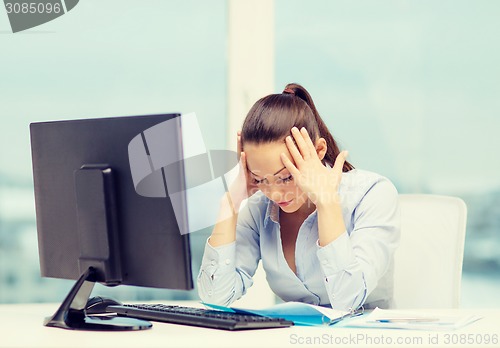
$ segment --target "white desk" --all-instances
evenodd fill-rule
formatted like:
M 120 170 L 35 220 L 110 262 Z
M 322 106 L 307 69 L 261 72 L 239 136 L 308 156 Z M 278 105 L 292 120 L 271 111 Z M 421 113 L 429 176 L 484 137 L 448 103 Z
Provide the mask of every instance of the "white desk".
M 299 327 L 231 332 L 155 322 L 152 329 L 132 332 L 111 332 L 77 331 L 44 327 L 42 324 L 44 317 L 52 315 L 59 305 L 53 304 L 24 304 L 20 305 L 0 305 L 0 347 L 18 348 L 43 347 L 194 347 L 295 347 L 299 346 L 314 347 L 348 346 L 369 347 L 398 347 L 402 346 L 429 347 L 500 347 L 500 343 L 484 345 L 487 334 L 491 338 L 494 334 L 500 341 L 500 309 L 484 310 L 432 310 L 432 312 L 443 314 L 457 313 L 482 315 L 484 318 L 460 330 L 445 332 L 432 332 L 409 330 L 356 329 L 327 327 Z M 177 304 L 189 306 L 200 306 L 194 302 L 178 303 Z M 461 339 L 466 344 L 460 344 Z

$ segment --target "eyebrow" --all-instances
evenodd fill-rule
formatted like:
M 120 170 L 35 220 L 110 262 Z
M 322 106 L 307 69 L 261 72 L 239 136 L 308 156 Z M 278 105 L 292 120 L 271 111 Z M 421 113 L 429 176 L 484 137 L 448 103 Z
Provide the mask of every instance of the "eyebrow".
M 286 166 L 282 168 L 272 175 L 274 176 L 278 174 L 286 168 Z M 249 172 L 255 176 L 261 177 L 261 176 L 254 173 L 249 169 L 247 170 L 251 171 Z

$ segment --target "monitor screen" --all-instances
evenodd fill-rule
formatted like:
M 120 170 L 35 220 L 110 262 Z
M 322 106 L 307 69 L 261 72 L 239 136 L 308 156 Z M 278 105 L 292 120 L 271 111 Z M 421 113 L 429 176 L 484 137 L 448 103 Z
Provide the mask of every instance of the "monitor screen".
M 77 280 L 91 267 L 94 271 L 94 280 L 107 285 L 121 284 L 172 289 L 193 289 L 189 243 L 189 234 L 180 230 L 187 227 L 187 211 L 185 199 L 178 200 L 184 180 L 184 166 L 179 164 L 183 158 L 181 119 L 179 114 L 118 117 L 34 123 L 30 124 L 37 228 L 41 272 L 42 276 Z M 162 149 L 170 159 L 172 166 L 154 171 L 148 151 L 148 137 L 146 132 L 168 121 L 170 131 L 162 135 Z M 169 181 L 177 182 L 176 202 L 168 198 L 167 175 L 176 177 Z M 150 182 L 146 187 L 140 187 L 140 180 L 147 177 Z M 142 162 L 142 167 L 135 162 Z

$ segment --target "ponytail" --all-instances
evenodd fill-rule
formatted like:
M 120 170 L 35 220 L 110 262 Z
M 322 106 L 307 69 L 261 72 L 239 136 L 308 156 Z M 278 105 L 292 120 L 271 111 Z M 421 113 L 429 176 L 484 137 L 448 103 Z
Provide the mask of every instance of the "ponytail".
M 310 95 L 306 89 L 300 85 L 295 83 L 290 83 L 284 88 L 283 94 L 290 94 L 295 96 L 305 101 L 311 110 L 313 114 L 319 129 L 319 136 L 325 139 L 327 146 L 327 151 L 323 160 L 324 163 L 328 163 L 330 166 L 333 166 L 338 155 L 339 155 L 340 151 L 338 146 L 332 135 L 324 122 L 320 116 Z M 343 168 L 343 172 L 347 172 L 355 168 L 347 161 L 345 161 Z

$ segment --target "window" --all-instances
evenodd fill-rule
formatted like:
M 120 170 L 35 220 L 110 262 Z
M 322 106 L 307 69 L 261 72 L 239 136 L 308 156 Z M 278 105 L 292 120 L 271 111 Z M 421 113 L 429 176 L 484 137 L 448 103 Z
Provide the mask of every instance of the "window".
M 500 92 L 498 62 L 500 58 L 500 49 L 494 43 L 499 33 L 496 17 L 500 4 L 495 2 L 445 1 L 316 1 L 305 4 L 296 0 L 276 0 L 276 90 L 280 91 L 289 82 L 300 82 L 310 91 L 322 116 L 343 149 L 350 150 L 350 161 L 357 167 L 383 174 L 394 182 L 400 193 L 428 193 L 460 196 L 468 205 L 468 219 L 462 290 L 464 306 L 482 307 L 500 304 L 495 294 L 500 284 L 500 166 L 495 149 L 500 148 L 500 140 L 497 135 L 500 125 L 498 96 Z M 477 297 L 477 287 L 484 296 Z
M 29 134 L 29 123 L 37 121 L 134 115 L 168 112 L 196 112 L 207 149 L 225 149 L 226 101 L 226 1 L 218 0 L 206 2 L 150 0 L 144 3 L 135 1 L 108 0 L 104 1 L 83 1 L 65 16 L 30 30 L 14 34 L 10 33 L 6 15 L 0 15 L 0 38 L 2 50 L 0 57 L 0 111 L 2 135 L 0 141 L 0 302 L 60 302 L 74 282 L 62 280 L 40 278 L 35 220 Z M 129 287 L 103 288 L 94 291 L 104 295 L 110 290 L 117 299 L 144 300 L 155 298 L 177 298 L 196 297 L 198 293 Z M 201 260 L 202 248 L 209 231 L 193 233 L 191 240 L 193 248 L 193 273 L 197 274 Z

